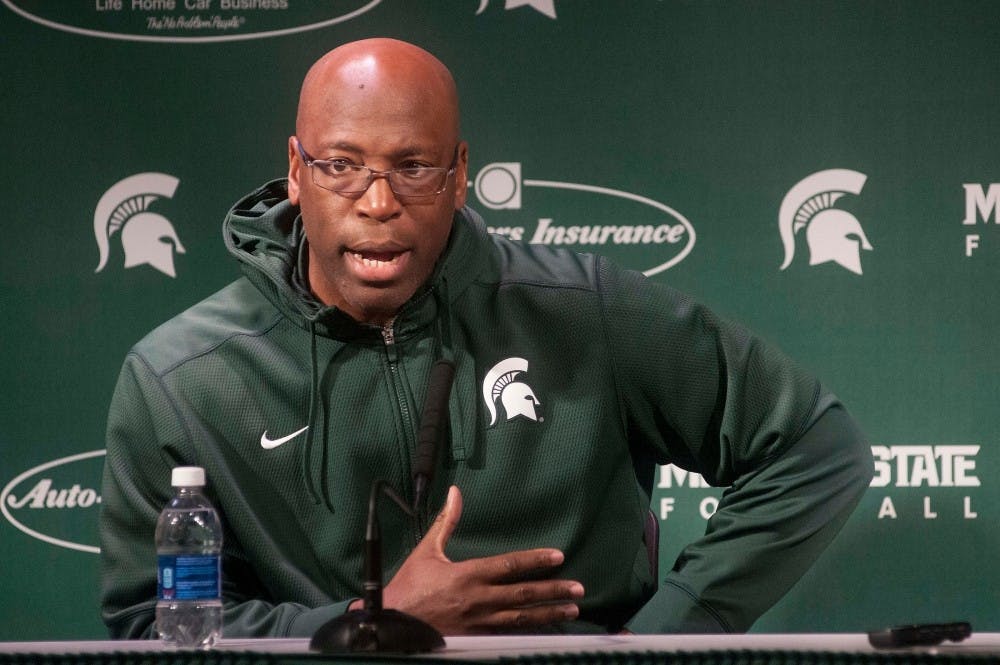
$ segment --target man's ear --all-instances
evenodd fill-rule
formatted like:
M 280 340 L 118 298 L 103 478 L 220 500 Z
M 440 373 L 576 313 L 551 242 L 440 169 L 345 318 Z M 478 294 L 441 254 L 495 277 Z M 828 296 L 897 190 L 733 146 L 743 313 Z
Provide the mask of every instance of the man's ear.
M 455 192 L 454 209 L 459 210 L 465 205 L 467 197 L 468 187 L 468 144 L 465 140 L 459 143 L 458 151 L 458 155 L 456 163 L 455 182 L 456 183 Z
M 288 173 L 288 197 L 291 204 L 297 206 L 299 203 L 300 183 L 300 179 L 304 165 L 301 160 L 297 148 L 297 138 L 291 135 L 288 140 L 288 158 L 289 162 Z

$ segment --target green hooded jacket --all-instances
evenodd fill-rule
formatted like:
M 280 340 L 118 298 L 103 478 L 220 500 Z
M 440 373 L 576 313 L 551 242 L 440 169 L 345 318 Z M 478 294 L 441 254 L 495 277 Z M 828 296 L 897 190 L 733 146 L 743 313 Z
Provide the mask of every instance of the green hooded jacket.
M 415 521 L 386 501 L 380 508 L 386 581 L 412 550 L 453 483 L 463 491 L 464 511 L 446 552 L 452 561 L 538 547 L 557 547 L 567 555 L 556 575 L 580 581 L 586 589 L 579 620 L 551 628 L 558 631 L 708 632 L 745 630 L 807 570 L 842 525 L 872 478 L 870 446 L 834 396 L 779 352 L 674 290 L 596 256 L 515 243 L 487 233 L 482 219 L 467 207 L 456 214 L 448 246 L 428 284 L 407 303 L 387 329 L 363 325 L 314 299 L 304 281 L 304 239 L 298 210 L 288 202 L 284 181 L 274 181 L 238 202 L 224 222 L 224 240 L 246 275 L 153 331 L 127 354 L 110 407 L 101 514 L 102 615 L 114 638 L 151 637 L 156 599 L 155 521 L 171 495 L 170 469 L 181 464 L 205 467 L 209 494 L 223 521 L 224 636 L 308 636 L 361 595 L 363 539 L 370 487 L 381 478 L 412 502 L 411 470 L 430 366 L 443 357 L 456 365 L 446 425 L 426 503 Z M 662 580 L 653 580 L 642 537 L 657 465 L 670 463 L 700 474 L 713 485 L 728 487 L 703 537 L 686 547 Z

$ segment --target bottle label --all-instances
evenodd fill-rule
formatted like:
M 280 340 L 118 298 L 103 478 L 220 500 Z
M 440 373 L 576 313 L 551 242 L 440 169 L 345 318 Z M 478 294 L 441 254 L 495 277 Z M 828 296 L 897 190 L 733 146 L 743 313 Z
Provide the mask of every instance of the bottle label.
M 214 600 L 220 598 L 221 563 L 219 555 L 159 555 L 157 580 L 158 584 L 158 599 L 163 600 Z

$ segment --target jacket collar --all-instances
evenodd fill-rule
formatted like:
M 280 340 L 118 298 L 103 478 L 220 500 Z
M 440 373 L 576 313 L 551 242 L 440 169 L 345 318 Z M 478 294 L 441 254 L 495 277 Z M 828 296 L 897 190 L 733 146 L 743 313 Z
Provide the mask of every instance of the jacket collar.
M 224 238 L 228 250 L 241 262 L 244 273 L 285 316 L 301 327 L 322 336 L 344 341 L 382 341 L 382 328 L 357 322 L 337 308 L 324 305 L 309 292 L 305 277 L 308 242 L 303 231 L 299 209 L 288 202 L 286 179 L 268 182 L 233 205 L 223 224 Z M 428 282 L 403 306 L 394 320 L 395 339 L 402 341 L 426 328 L 465 291 L 484 267 L 479 258 L 485 255 L 479 246 L 488 241 L 484 222 L 471 208 L 465 207 L 455 213 L 451 233 L 445 250 Z

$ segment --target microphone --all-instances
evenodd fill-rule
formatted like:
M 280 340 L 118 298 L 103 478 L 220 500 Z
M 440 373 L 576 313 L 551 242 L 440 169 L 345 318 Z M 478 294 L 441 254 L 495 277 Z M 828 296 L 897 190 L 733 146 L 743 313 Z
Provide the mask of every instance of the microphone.
M 310 642 L 310 649 L 327 654 L 359 652 L 426 652 L 446 646 L 440 633 L 430 625 L 415 617 L 396 610 L 384 609 L 382 605 L 383 582 L 382 578 L 381 533 L 377 513 L 377 501 L 381 494 L 387 495 L 410 517 L 417 516 L 385 481 L 377 480 L 372 485 L 369 500 L 365 541 L 363 609 L 350 611 L 323 624 L 314 634 Z
M 455 365 L 450 361 L 441 359 L 436 361 L 430 370 L 412 469 L 412 475 L 414 487 L 414 498 L 413 511 L 419 512 L 433 477 L 437 447 L 447 416 L 448 401 L 455 373 Z

